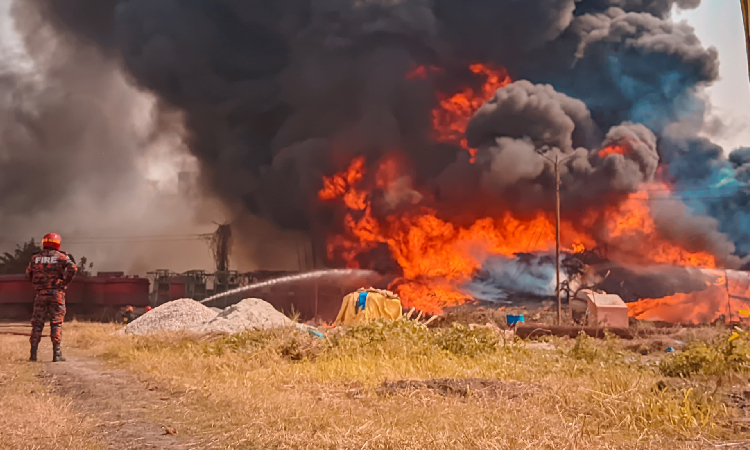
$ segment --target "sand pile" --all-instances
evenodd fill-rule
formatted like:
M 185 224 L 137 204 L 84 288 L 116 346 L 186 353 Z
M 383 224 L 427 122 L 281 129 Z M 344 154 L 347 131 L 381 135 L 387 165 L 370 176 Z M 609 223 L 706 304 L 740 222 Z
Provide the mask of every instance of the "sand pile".
M 207 323 L 191 328 L 192 331 L 203 333 L 227 333 L 232 334 L 250 330 L 290 327 L 296 325 L 292 320 L 288 318 L 278 311 L 270 304 L 260 299 L 254 298 L 249 298 L 229 307 Z
M 179 299 L 159 306 L 147 313 L 141 316 L 125 327 L 125 332 L 129 334 L 141 335 L 163 331 L 180 331 L 194 328 L 212 320 L 217 316 L 216 312 L 198 302 L 191 299 Z

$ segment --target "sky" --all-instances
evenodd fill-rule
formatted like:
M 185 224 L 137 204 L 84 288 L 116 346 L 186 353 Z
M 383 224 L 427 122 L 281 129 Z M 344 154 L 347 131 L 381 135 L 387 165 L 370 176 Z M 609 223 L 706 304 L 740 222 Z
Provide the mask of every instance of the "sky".
M 707 90 L 713 106 L 712 112 L 720 117 L 726 126 L 722 133 L 711 138 L 718 144 L 723 145 L 725 153 L 741 146 L 750 146 L 750 79 L 748 75 L 748 63 L 744 35 L 741 6 L 739 0 L 703 0 L 701 6 L 695 10 L 685 11 L 675 11 L 674 16 L 675 20 L 684 20 L 694 27 L 698 36 L 705 46 L 715 46 L 719 50 L 720 66 L 720 80 Z

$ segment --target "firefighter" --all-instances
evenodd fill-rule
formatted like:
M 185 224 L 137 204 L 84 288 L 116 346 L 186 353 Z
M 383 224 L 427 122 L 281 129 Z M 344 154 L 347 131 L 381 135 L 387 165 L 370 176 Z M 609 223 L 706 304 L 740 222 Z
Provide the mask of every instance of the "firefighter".
M 30 361 L 37 361 L 37 352 L 45 322 L 50 320 L 50 335 L 53 346 L 53 362 L 65 361 L 61 351 L 61 329 L 66 311 L 65 298 L 65 291 L 74 278 L 78 270 L 71 256 L 64 252 L 60 251 L 61 237 L 55 233 L 49 233 L 43 238 L 41 251 L 33 255 L 26 271 L 26 276 L 32 283 L 36 291 L 31 322 L 32 326 Z
M 129 323 L 133 321 L 135 317 L 134 309 L 132 306 L 128 305 L 125 309 L 123 316 L 124 323 Z

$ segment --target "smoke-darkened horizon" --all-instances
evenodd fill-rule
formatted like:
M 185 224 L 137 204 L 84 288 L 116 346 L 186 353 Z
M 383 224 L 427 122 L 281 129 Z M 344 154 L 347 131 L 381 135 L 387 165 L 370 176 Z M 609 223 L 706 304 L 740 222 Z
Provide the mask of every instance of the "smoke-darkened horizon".
M 737 150 L 727 159 L 716 145 L 698 135 L 708 109 L 701 91 L 719 77 L 717 51 L 703 46 L 690 26 L 670 19 L 672 8 L 697 8 L 700 0 L 531 0 L 523 2 L 491 2 L 483 0 L 407 0 L 395 1 L 296 0 L 276 3 L 230 0 L 161 1 L 139 0 L 78 0 L 64 6 L 51 0 L 16 1 L 17 27 L 32 48 L 36 23 L 23 18 L 35 16 L 79 53 L 85 49 L 114 72 L 123 71 L 129 83 L 156 96 L 160 108 L 182 114 L 185 145 L 199 162 L 206 187 L 239 215 L 251 214 L 273 222 L 277 227 L 321 235 L 341 235 L 329 244 L 329 258 L 361 265 L 378 258 L 383 246 L 390 247 L 390 259 L 406 271 L 403 259 L 383 228 L 395 214 L 416 227 L 426 209 L 443 223 L 469 230 L 485 217 L 497 220 L 508 215 L 525 224 L 554 211 L 555 175 L 550 158 L 560 158 L 562 204 L 570 236 L 581 236 L 577 245 L 606 245 L 616 257 L 632 262 L 644 256 L 642 246 L 655 246 L 656 241 L 629 238 L 617 221 L 625 217 L 664 243 L 655 262 L 706 261 L 693 255 L 710 255 L 711 265 L 738 267 L 750 252 L 747 236 L 746 150 Z M 367 193 L 367 208 L 319 196 L 327 178 L 350 169 L 363 156 L 358 188 Z M 354 244 L 345 236 L 363 230 L 362 214 L 381 224 L 370 244 Z M 109 150 L 124 161 L 113 167 L 128 166 L 133 152 Z M 535 228 L 526 229 L 533 239 L 518 248 L 533 247 Z M 92 161 L 90 173 L 109 164 Z

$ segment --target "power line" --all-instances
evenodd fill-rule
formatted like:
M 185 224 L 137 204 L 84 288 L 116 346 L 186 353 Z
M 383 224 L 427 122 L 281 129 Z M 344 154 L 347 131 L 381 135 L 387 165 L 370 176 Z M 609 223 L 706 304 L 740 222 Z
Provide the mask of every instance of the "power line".
M 695 192 L 715 192 L 730 189 L 730 188 L 736 191 L 740 191 L 744 192 L 750 187 L 746 186 L 722 186 L 706 188 L 685 189 L 681 190 L 677 190 L 665 188 L 651 189 L 643 189 L 638 192 L 650 192 L 659 193 L 661 192 L 675 194 L 681 194 Z
M 128 240 L 107 240 L 85 241 L 81 240 L 77 241 L 64 241 L 65 245 L 102 245 L 127 244 L 150 243 L 159 243 L 182 242 L 206 242 L 208 239 L 199 238 L 183 238 L 181 239 L 150 239 Z
M 736 197 L 729 195 L 717 195 L 715 196 L 700 196 L 672 197 L 668 196 L 660 197 L 635 198 L 629 200 L 654 201 L 680 201 L 699 200 L 722 199 L 732 199 Z
M 76 236 L 64 238 L 65 244 L 101 244 L 124 243 L 153 242 L 173 242 L 196 241 L 209 240 L 213 234 L 166 235 L 123 236 L 114 236 L 108 237 L 102 236 L 94 237 Z M 0 241 L 8 241 L 25 242 L 31 239 L 30 237 L 23 238 L 23 237 L 0 236 Z

